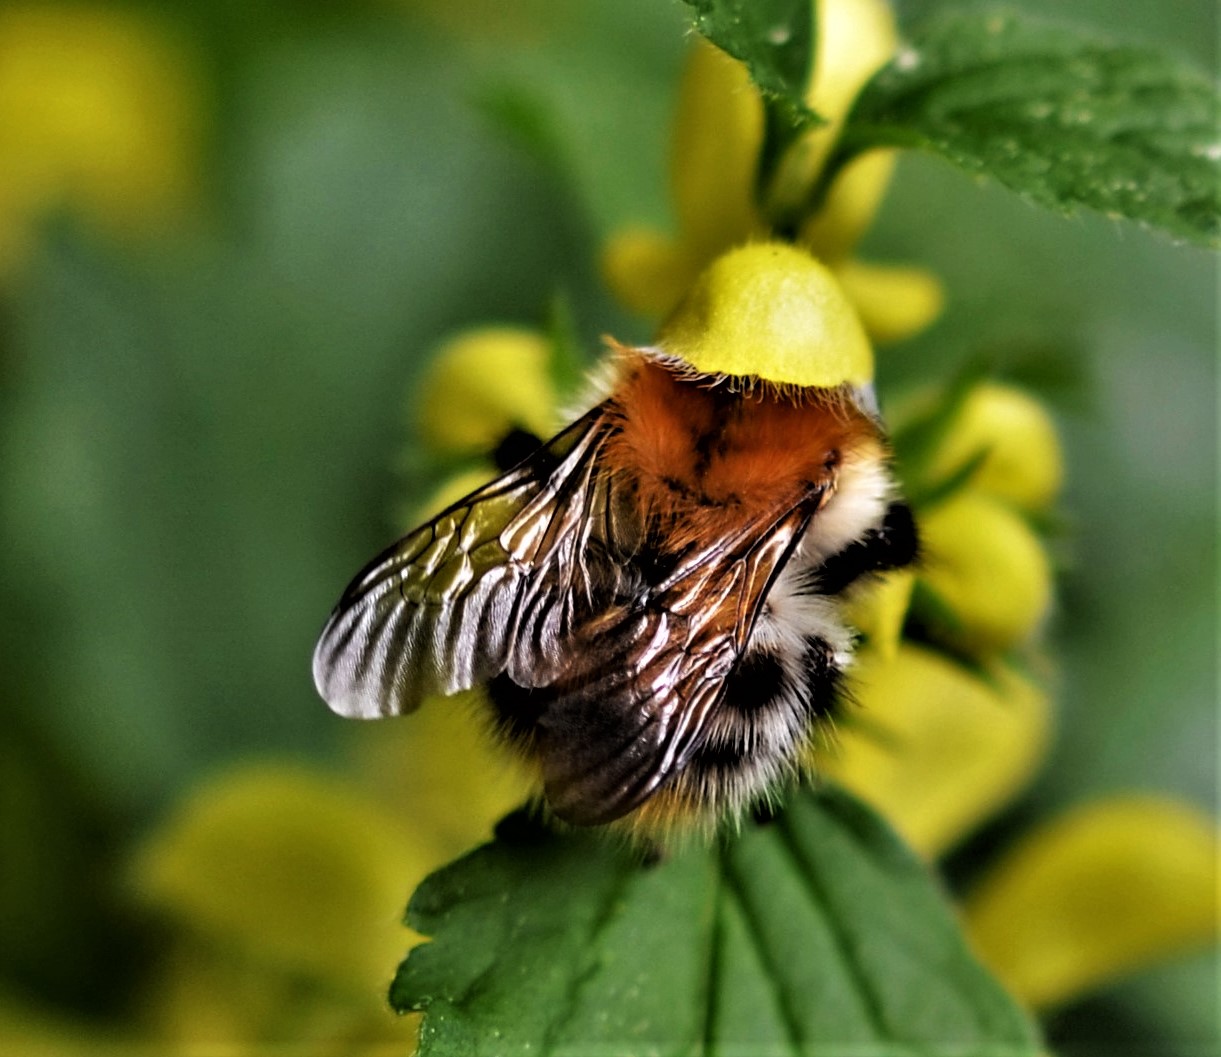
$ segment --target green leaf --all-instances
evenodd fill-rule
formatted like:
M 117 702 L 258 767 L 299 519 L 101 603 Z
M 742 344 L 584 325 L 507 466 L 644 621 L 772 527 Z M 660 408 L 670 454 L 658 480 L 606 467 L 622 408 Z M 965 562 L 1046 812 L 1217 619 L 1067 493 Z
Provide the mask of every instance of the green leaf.
M 1040 1050 L 1035 1028 L 970 955 L 951 912 L 926 869 L 868 810 L 842 792 L 805 790 L 768 826 L 749 826 L 737 839 L 668 855 L 650 866 L 594 833 L 554 835 L 518 814 L 501 823 L 496 840 L 426 879 L 410 902 L 407 923 L 433 940 L 411 951 L 391 987 L 391 1004 L 401 1012 L 423 1011 L 420 1057 L 468 1054 L 734 1054 L 1004 1055 L 1035 1054 Z
M 814 7 L 809 0 L 685 0 L 695 11 L 694 20 L 697 28 L 709 41 L 746 65 L 754 82 L 766 96 L 786 100 L 795 111 L 806 111 L 804 95 L 811 71 L 815 30 Z
M 935 152 L 972 173 L 989 176 L 1039 204 L 1068 213 L 1082 207 L 1133 220 L 1199 244 L 1221 245 L 1221 139 L 1218 135 L 1218 98 L 1207 78 L 1168 57 L 1144 49 L 1116 46 L 1072 29 L 1025 21 L 1011 13 L 954 12 L 930 22 L 864 89 L 849 118 L 837 153 L 824 175 L 819 195 L 849 158 L 877 146 L 911 147 Z

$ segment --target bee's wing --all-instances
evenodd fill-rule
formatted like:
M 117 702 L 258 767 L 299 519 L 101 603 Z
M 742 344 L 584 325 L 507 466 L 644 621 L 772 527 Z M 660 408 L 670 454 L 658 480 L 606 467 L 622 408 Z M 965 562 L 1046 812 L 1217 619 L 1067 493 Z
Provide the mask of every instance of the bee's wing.
M 505 673 L 517 686 L 540 691 L 539 739 L 547 799 L 560 818 L 583 825 L 612 821 L 637 807 L 683 766 L 702 741 L 706 718 L 720 701 L 726 677 L 740 658 L 768 589 L 797 544 L 823 495 L 816 488 L 789 510 L 733 520 L 710 539 L 685 551 L 663 583 L 650 583 L 637 561 L 646 534 L 631 494 L 632 481 L 598 466 L 603 444 L 616 427 L 602 404 L 516 468 L 455 505 L 375 559 L 348 587 L 324 629 L 313 659 L 317 690 L 336 712 L 361 719 L 410 712 L 429 694 L 457 692 Z
M 546 799 L 559 817 L 576 824 L 601 824 L 621 817 L 648 799 L 666 779 L 681 770 L 705 737 L 706 719 L 722 700 L 726 678 L 740 658 L 769 589 L 793 551 L 822 500 L 823 492 L 815 488 L 796 506 L 775 516 L 749 519 L 686 556 L 666 581 L 630 605 L 619 607 L 581 631 L 568 673 L 553 690 L 556 698 L 540 719 Z
M 608 483 L 595 477 L 595 462 L 609 428 L 601 406 L 587 414 L 514 469 L 465 498 L 373 560 L 349 585 L 323 630 L 314 654 L 313 673 L 318 691 L 334 711 L 353 718 L 375 718 L 413 711 L 429 694 L 448 694 L 480 684 L 508 667 L 544 676 L 562 662 L 560 643 L 575 615 L 571 603 L 601 593 L 583 578 L 588 573 L 603 581 L 613 565 L 582 560 L 590 532 L 617 515 L 607 493 Z M 558 572 L 563 577 L 564 607 L 545 604 L 560 587 L 544 583 Z M 609 529 L 625 536 L 631 533 L 623 525 Z

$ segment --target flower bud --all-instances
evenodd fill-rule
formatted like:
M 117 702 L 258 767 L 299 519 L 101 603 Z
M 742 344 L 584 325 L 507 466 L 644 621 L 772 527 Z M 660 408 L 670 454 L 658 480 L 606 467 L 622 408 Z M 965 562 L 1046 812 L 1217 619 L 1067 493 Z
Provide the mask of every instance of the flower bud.
M 661 317 L 673 309 L 689 285 L 700 264 L 687 245 L 651 229 L 633 226 L 614 233 L 603 248 L 600 264 L 604 279 L 614 295 L 630 310 L 644 316 Z
M 947 625 L 936 630 L 969 651 L 980 653 L 1006 650 L 1027 639 L 1045 617 L 1051 602 L 1051 572 L 1046 554 L 1037 536 L 1019 515 L 993 498 L 966 490 L 922 513 L 919 520 L 923 553 L 920 579 L 949 611 Z M 938 614 L 929 615 L 936 623 Z
M 524 328 L 488 327 L 464 332 L 442 345 L 419 386 L 418 424 L 421 440 L 435 451 L 457 455 L 488 454 L 512 428 L 522 428 L 543 437 L 550 436 L 556 395 L 548 373 L 549 343 L 541 334 Z
M 1031 396 L 1012 386 L 985 382 L 970 392 L 923 472 L 931 481 L 948 477 L 975 457 L 984 456 L 969 482 L 971 488 L 1008 501 L 1022 509 L 1034 512 L 1046 509 L 1058 494 L 1063 482 L 1063 457 L 1055 425 L 1045 408 Z

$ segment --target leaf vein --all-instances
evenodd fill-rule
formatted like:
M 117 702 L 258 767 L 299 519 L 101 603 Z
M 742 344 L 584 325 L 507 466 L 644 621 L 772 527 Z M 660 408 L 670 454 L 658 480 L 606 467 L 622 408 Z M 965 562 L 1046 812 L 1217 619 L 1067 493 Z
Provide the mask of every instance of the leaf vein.
M 557 1039 L 574 1017 L 580 995 L 587 983 L 596 979 L 601 959 L 595 952 L 588 960 L 586 965 L 575 972 L 567 982 L 561 999 L 563 1008 L 546 1024 L 540 1050 L 544 1056 L 564 1053 L 563 1048 L 557 1049 Z M 584 949 L 596 951 L 596 942 L 600 934 L 615 917 L 616 907 L 622 902 L 624 894 L 632 882 L 634 873 L 626 872 L 617 877 L 590 922 Z
M 861 998 L 865 1013 L 879 1039 L 886 1042 L 899 1042 L 898 1037 L 889 1029 L 880 997 L 870 982 L 868 974 L 858 960 L 852 941 L 841 925 L 838 911 L 821 879 L 803 853 L 786 817 L 782 816 L 775 823 L 782 839 L 780 843 L 790 857 L 814 897 L 824 909 L 824 917 L 830 934 L 841 956 L 841 963 L 853 981 Z
M 783 986 L 784 974 L 764 942 L 762 924 L 730 859 L 726 856 L 723 860 L 723 873 L 726 883 L 725 890 L 727 897 L 732 898 L 740 910 L 747 923 L 746 934 L 756 954 L 767 984 L 772 991 L 784 1025 L 785 1032 L 795 1054 L 800 1054 L 803 1046 L 804 1036 L 799 1017 L 790 1002 Z

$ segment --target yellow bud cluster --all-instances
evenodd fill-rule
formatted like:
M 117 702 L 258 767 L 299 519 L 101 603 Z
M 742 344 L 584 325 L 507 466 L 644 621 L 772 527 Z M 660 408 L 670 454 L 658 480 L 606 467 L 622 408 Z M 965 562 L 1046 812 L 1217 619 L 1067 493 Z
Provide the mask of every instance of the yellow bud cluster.
M 901 465 L 915 496 L 931 488 L 937 498 L 916 509 L 922 550 L 916 569 L 895 571 L 857 590 L 848 616 L 868 639 L 853 683 L 858 706 L 822 767 L 883 811 L 918 850 L 936 857 L 1009 800 L 1029 780 L 1048 742 L 1052 714 L 1047 694 L 1006 662 L 1017 649 L 1029 649 L 1052 604 L 1052 571 L 1044 542 L 1031 523 L 1031 516 L 1046 513 L 1060 487 L 1064 467 L 1055 428 L 1046 410 L 1029 395 L 1007 385 L 983 383 L 965 395 L 916 467 Z M 910 618 L 922 628 L 922 636 L 949 649 L 941 653 L 905 642 L 900 633 Z M 951 655 L 970 655 L 970 667 L 950 659 Z M 939 496 L 937 485 L 956 483 Z
M 938 631 L 959 647 L 977 656 L 1006 652 L 1028 641 L 1045 619 L 1052 600 L 1052 571 L 1043 541 L 1032 526 L 1030 516 L 1046 513 L 1063 483 L 1063 457 L 1053 421 L 1045 408 L 1027 393 L 1005 384 L 983 383 L 968 393 L 919 471 L 926 481 L 942 481 L 969 470 L 962 487 L 924 512 L 921 521 L 924 544 L 923 583 L 947 611 Z

